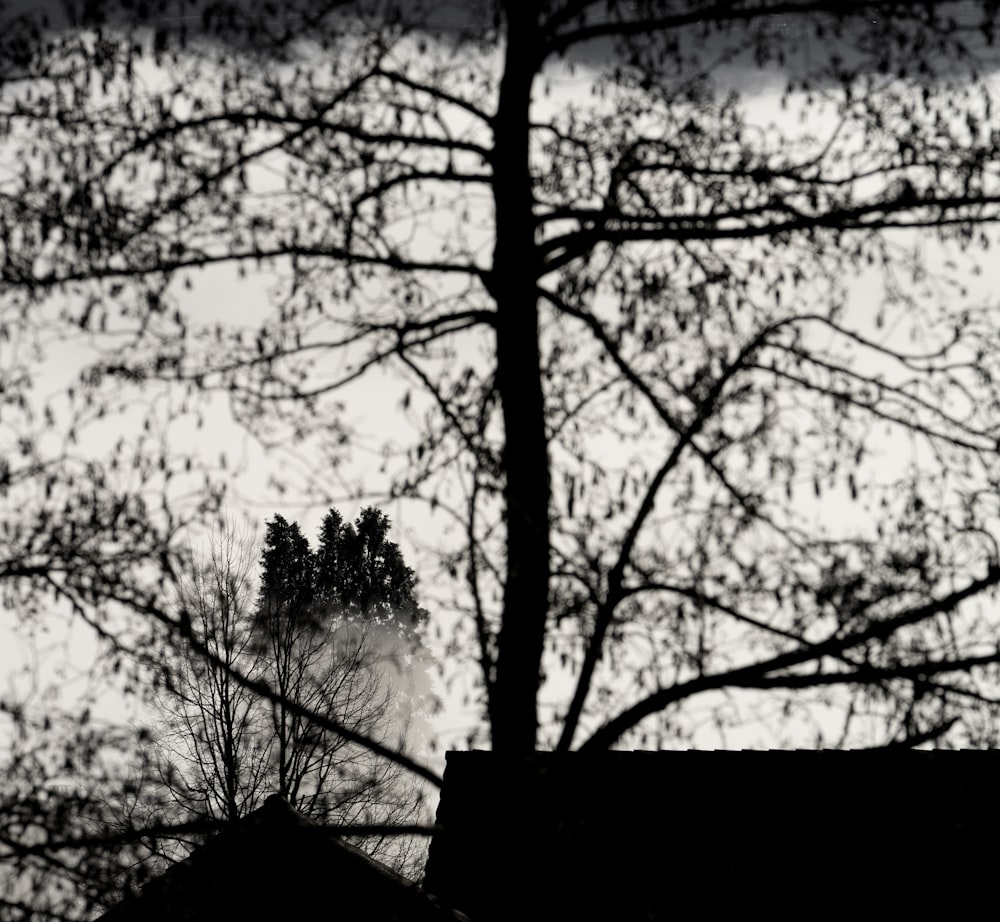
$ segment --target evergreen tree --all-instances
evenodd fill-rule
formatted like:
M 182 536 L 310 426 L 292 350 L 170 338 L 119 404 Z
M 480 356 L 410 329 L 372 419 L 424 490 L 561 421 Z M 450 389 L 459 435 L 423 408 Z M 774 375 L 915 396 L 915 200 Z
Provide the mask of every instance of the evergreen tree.
M 345 521 L 340 513 L 331 508 L 320 525 L 318 549 L 312 552 L 297 523 L 290 523 L 278 514 L 268 523 L 263 555 L 260 605 L 262 615 L 291 615 L 293 619 L 314 618 L 320 624 L 335 615 L 353 615 L 380 621 L 393 620 L 410 627 L 427 615 L 416 600 L 416 580 L 413 570 L 405 564 L 399 546 L 387 537 L 392 521 L 375 507 L 364 507 L 353 524 Z
M 307 540 L 296 523 L 289 523 L 280 515 L 276 514 L 271 522 L 267 523 L 264 549 L 261 560 L 261 584 L 259 604 L 262 614 L 287 616 L 297 622 L 305 618 L 311 607 L 315 580 L 315 571 L 314 559 Z
M 315 557 L 316 597 L 339 607 L 344 611 L 379 620 L 394 619 L 403 624 L 419 622 L 426 613 L 418 604 L 415 595 L 416 581 L 413 571 L 405 564 L 397 544 L 387 538 L 391 522 L 386 515 L 373 507 L 365 507 L 353 524 L 345 523 L 335 510 L 330 510 L 324 519 L 320 534 L 320 546 Z

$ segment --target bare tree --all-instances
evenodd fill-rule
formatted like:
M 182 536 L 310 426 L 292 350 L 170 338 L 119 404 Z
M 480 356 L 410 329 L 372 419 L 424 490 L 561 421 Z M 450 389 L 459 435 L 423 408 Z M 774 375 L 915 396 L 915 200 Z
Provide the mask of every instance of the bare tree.
M 326 505 L 341 476 L 351 494 L 401 499 L 449 521 L 426 579 L 451 595 L 443 667 L 482 707 L 472 739 L 509 752 L 632 745 L 724 744 L 750 726 L 754 744 L 995 746 L 999 736 L 997 623 L 1000 379 L 994 294 L 976 289 L 1000 216 L 993 119 L 996 12 L 993 3 L 882 4 L 663 0 L 440 3 L 407 2 L 249 3 L 191 19 L 154 12 L 147 32 L 111 5 L 88 5 L 88 19 L 36 46 L 2 69 L 6 155 L 1 272 L 6 336 L 86 335 L 97 353 L 66 403 L 80 414 L 113 407 L 121 390 L 148 398 L 153 433 L 187 420 L 218 394 L 262 445 L 316 460 L 302 487 Z M 10 436 L 13 519 L 26 521 L 0 574 L 34 601 L 50 584 L 87 619 L 109 601 L 202 650 L 194 628 L 144 588 L 145 564 L 171 575 L 174 559 L 141 542 L 124 571 L 110 570 L 95 527 L 126 463 L 114 452 L 103 460 L 108 485 L 89 506 L 41 498 L 51 470 L 55 496 L 86 497 L 64 456 L 41 459 L 44 413 Z M 202 317 L 187 306 L 204 275 L 234 268 L 269 289 L 266 319 Z M 147 442 L 134 451 L 148 483 L 183 482 L 185 458 Z M 399 386 L 380 408 L 351 409 L 357 383 L 382 372 Z M 241 672 L 237 682 L 329 731 L 341 726 Z M 434 773 L 376 739 L 371 751 L 431 779 Z M 132 504 L 128 520 L 158 522 L 165 552 L 175 537 L 162 516 Z M 379 460 L 351 476 L 349 449 L 361 446 Z M 109 644 L 143 649 L 132 635 L 98 624 Z M 28 405 L 26 375 L 9 368 L 13 391 Z
M 166 758 L 160 780 L 184 810 L 223 820 L 234 820 L 257 807 L 270 792 L 268 726 L 258 698 L 234 679 L 232 673 L 237 670 L 256 677 L 267 669 L 263 653 L 254 650 L 251 630 L 256 591 L 254 577 L 256 563 L 251 536 L 228 531 L 213 537 L 208 559 L 194 574 L 179 603 L 192 615 L 194 631 L 219 660 L 211 662 L 184 655 L 183 649 L 176 653 L 166 672 L 168 684 L 161 694 L 159 704 L 167 723 L 157 734 L 158 747 Z

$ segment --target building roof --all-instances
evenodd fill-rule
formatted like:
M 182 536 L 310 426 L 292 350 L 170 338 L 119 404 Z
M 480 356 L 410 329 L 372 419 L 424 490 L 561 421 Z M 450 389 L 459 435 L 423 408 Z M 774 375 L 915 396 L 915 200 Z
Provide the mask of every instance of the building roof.
M 262 806 L 223 831 L 159 877 L 147 883 L 136 897 L 128 898 L 100 917 L 97 922 L 233 922 L 295 920 L 408 920 L 426 922 L 469 922 L 462 914 L 451 911 L 417 885 L 338 837 L 335 832 L 297 813 L 281 796 L 271 795 Z
M 219 922 L 223 920 L 385 920 L 502 922 L 563 919 L 644 922 L 702 916 L 723 918 L 761 911 L 769 920 L 922 918 L 975 919 L 989 900 L 1000 818 L 1000 754 L 988 752 L 692 751 L 678 752 L 542 753 L 514 757 L 487 752 L 450 752 L 424 884 L 417 886 L 301 815 L 276 796 L 102 917 L 100 922 Z
M 664 920 L 700 916 L 724 918 L 753 911 L 772 919 L 977 918 L 996 865 L 995 845 L 1000 818 L 997 789 L 1000 755 L 989 752 L 692 751 L 672 752 L 539 753 L 515 758 L 484 752 L 450 752 L 423 886 L 479 922 L 519 919 Z

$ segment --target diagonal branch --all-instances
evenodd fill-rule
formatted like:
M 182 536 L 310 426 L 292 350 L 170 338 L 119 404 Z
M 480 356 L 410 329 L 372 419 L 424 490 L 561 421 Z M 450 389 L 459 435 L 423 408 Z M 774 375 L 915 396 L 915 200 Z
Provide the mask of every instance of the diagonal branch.
M 881 746 L 865 747 L 869 749 L 889 750 L 914 748 L 925 743 L 934 741 L 945 735 L 958 721 L 958 717 L 953 717 L 924 731 L 909 733 L 904 738 L 892 740 Z
M 1000 583 L 1000 565 L 994 562 L 989 565 L 986 575 L 943 597 L 903 611 L 891 617 L 870 622 L 865 628 L 843 636 L 831 636 L 826 640 L 755 663 L 716 674 L 699 676 L 692 680 L 659 690 L 625 709 L 593 733 L 580 748 L 584 750 L 608 749 L 626 732 L 646 717 L 658 712 L 670 705 L 706 691 L 730 687 L 769 687 L 761 684 L 771 673 L 814 661 L 819 662 L 823 656 L 838 656 L 851 648 L 872 640 L 884 640 L 902 628 L 953 610 L 962 602 Z M 807 677 L 815 680 L 814 685 L 827 684 L 821 674 Z M 985 661 L 996 662 L 1000 656 L 993 654 Z M 785 681 L 801 681 L 792 676 L 784 676 Z M 929 671 L 929 663 L 921 667 Z M 839 673 L 844 678 L 851 673 Z M 895 677 L 905 677 L 901 672 Z
M 242 687 L 281 707 L 288 714 L 359 745 L 423 778 L 438 787 L 443 783 L 440 776 L 426 766 L 400 752 L 346 726 L 329 716 L 319 714 L 275 690 L 265 681 L 252 678 L 227 663 L 196 636 L 189 611 L 184 608 L 176 619 L 169 616 L 150 598 L 131 596 L 122 597 L 113 592 L 108 592 L 106 598 L 148 615 L 185 641 L 192 651 L 217 670 L 227 673 Z M 176 577 L 170 561 L 164 556 L 163 565 L 168 577 Z M 113 642 L 116 648 L 125 651 L 126 647 L 114 637 Z
M 693 418 L 683 429 L 667 457 L 652 479 L 625 535 L 616 560 L 609 573 L 607 593 L 603 602 L 598 607 L 593 631 L 587 645 L 580 673 L 562 730 L 558 748 L 568 751 L 576 731 L 592 681 L 594 671 L 603 654 L 604 639 L 613 619 L 615 610 L 626 594 L 624 590 L 624 575 L 640 532 L 653 509 L 659 492 L 669 473 L 673 471 L 685 451 L 712 415 L 728 383 L 744 366 L 747 361 L 765 342 L 774 327 L 767 327 L 743 347 L 737 356 L 714 381 L 703 399 L 699 401 Z

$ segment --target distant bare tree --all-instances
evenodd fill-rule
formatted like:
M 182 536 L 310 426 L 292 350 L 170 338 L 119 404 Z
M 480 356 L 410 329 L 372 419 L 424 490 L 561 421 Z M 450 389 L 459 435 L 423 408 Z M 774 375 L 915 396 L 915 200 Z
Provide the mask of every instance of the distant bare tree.
M 168 672 L 168 687 L 159 699 L 167 727 L 156 736 L 166 769 L 182 770 L 161 773 L 161 779 L 184 808 L 224 820 L 235 819 L 256 807 L 268 793 L 266 739 L 261 739 L 268 726 L 255 695 L 232 679 L 232 670 L 239 668 L 254 676 L 266 668 L 261 651 L 254 649 L 249 628 L 252 622 L 254 558 L 248 537 L 229 532 L 214 537 L 207 564 L 194 572 L 180 601 L 192 619 L 193 629 L 225 667 L 177 653 Z

